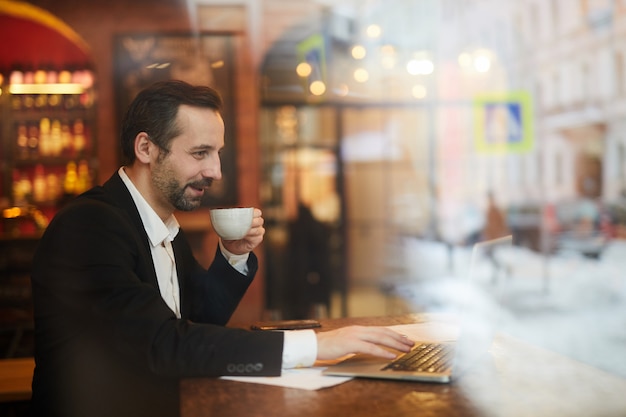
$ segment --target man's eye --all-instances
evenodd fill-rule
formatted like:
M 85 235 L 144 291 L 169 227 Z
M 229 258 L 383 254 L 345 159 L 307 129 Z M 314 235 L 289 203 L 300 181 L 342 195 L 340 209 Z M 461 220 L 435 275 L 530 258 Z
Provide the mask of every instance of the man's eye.
M 207 156 L 208 154 L 208 152 L 206 151 L 196 151 L 198 152 L 193 152 L 192 154 L 195 158 L 200 159 L 201 159 Z

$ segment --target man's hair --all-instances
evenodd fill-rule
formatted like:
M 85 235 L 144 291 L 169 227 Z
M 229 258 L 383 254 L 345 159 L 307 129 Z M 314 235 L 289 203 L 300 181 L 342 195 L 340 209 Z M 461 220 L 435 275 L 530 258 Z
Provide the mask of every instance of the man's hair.
M 176 122 L 178 112 L 180 105 L 186 105 L 213 109 L 221 113 L 223 103 L 220 94 L 213 88 L 206 86 L 194 86 L 179 80 L 169 80 L 155 83 L 140 92 L 130 104 L 122 122 L 121 135 L 121 147 L 123 163 L 128 165 L 135 161 L 134 142 L 136 137 L 140 132 L 144 132 L 149 136 L 150 140 L 162 149 L 165 153 L 169 152 L 171 140 L 182 132 Z

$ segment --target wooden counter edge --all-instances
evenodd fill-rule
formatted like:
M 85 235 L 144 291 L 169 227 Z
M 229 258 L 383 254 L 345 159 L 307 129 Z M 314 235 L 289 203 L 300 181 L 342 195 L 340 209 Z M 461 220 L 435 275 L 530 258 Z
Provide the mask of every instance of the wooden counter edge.
M 0 359 L 0 403 L 23 401 L 27 401 L 31 399 L 32 391 L 31 387 L 35 363 L 33 358 L 13 358 L 9 359 Z

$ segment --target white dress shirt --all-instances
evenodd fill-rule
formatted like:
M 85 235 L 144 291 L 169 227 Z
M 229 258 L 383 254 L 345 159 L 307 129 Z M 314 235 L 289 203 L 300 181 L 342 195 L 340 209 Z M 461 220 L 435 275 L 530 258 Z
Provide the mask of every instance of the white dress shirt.
M 121 167 L 118 171 L 119 175 L 131 194 L 139 213 L 150 242 L 152 256 L 155 267 L 161 297 L 175 314 L 180 319 L 180 291 L 174 256 L 171 243 L 178 233 L 180 227 L 173 213 L 164 223 L 144 198 Z M 285 331 L 282 364 L 283 369 L 311 366 L 315 361 L 317 354 L 317 341 L 314 331 L 310 330 Z M 237 255 L 231 253 L 224 248 L 220 238 L 219 244 L 220 250 L 231 266 L 241 273 L 247 275 L 248 271 L 247 264 L 249 254 Z

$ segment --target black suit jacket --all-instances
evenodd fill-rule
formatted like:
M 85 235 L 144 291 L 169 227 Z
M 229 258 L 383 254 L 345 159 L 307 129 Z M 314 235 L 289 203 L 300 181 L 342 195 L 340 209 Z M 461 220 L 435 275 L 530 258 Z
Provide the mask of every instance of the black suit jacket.
M 102 187 L 97 187 L 78 197 L 55 216 L 42 238 L 34 259 L 32 279 L 35 320 L 35 368 L 32 405 L 35 415 L 91 417 L 104 416 L 176 416 L 179 412 L 179 381 L 180 377 L 232 375 L 280 375 L 283 335 L 277 332 L 250 332 L 225 326 L 251 282 L 259 264 L 253 253 L 249 259 L 250 276 L 245 276 L 233 269 L 218 251 L 208 271 L 201 267 L 195 259 L 182 229 L 173 242 L 180 285 L 182 318 L 178 319 L 161 298 L 147 236 L 132 197 L 116 172 Z

